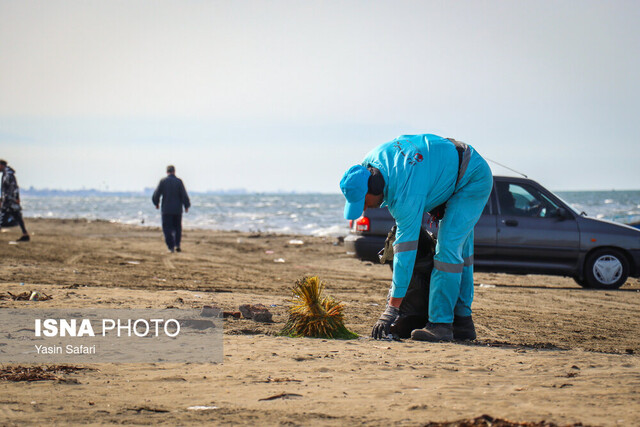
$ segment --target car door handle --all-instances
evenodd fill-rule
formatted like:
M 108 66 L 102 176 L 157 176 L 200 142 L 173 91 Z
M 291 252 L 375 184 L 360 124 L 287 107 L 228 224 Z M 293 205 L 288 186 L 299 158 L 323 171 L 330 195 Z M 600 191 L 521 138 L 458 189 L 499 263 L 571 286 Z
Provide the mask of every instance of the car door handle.
M 513 226 L 518 226 L 518 221 L 513 219 L 509 219 L 507 220 L 502 220 L 502 223 L 506 225 L 506 226 L 510 226 L 515 227 Z

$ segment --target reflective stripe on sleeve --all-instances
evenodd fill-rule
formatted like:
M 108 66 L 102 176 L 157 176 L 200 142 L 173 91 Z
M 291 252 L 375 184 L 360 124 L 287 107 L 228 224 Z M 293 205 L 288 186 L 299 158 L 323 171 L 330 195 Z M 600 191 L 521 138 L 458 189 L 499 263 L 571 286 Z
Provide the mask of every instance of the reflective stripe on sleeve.
M 442 262 L 443 261 L 434 260 L 434 268 L 435 268 L 440 271 L 444 272 L 453 273 L 462 273 L 463 271 L 464 263 L 457 264 Z
M 418 245 L 418 241 L 416 240 L 417 241 L 402 242 L 394 245 L 394 254 L 409 251 L 417 250 Z
M 464 263 L 464 266 L 472 266 L 474 263 L 474 256 L 472 255 L 463 259 Z

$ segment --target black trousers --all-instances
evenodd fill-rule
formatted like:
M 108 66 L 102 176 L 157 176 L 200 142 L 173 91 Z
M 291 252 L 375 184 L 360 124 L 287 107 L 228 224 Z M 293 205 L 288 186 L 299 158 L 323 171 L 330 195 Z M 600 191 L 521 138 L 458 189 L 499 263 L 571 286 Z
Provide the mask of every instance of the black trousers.
M 25 226 L 23 218 L 21 212 L 17 211 L 14 215 L 24 235 L 28 234 Z
M 181 225 L 181 214 L 162 214 L 162 227 L 165 238 L 166 245 L 170 250 L 180 247 L 181 235 L 182 228 Z

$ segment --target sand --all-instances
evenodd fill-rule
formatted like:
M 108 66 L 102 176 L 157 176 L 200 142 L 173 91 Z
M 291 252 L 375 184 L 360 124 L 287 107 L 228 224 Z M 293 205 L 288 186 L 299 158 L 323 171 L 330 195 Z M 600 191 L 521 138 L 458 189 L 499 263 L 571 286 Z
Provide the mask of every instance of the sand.
M 389 267 L 361 261 L 347 255 L 335 238 L 195 230 L 185 230 L 183 253 L 166 254 L 159 229 L 98 222 L 63 220 L 27 220 L 33 241 L 22 244 L 8 244 L 20 236 L 16 229 L 0 234 L 0 293 L 38 290 L 54 297 L 50 301 L 33 302 L 0 300 L 0 307 L 98 307 L 102 308 L 199 307 L 209 303 L 234 312 L 240 304 L 266 304 L 275 316 L 272 324 L 229 318 L 224 321 L 224 364 L 96 364 L 89 369 L 62 375 L 65 381 L 20 382 L 0 381 L 0 425 L 59 423 L 198 424 L 332 425 L 363 424 L 423 425 L 431 421 L 452 421 L 487 414 L 516 421 L 595 425 L 640 425 L 640 315 L 640 281 L 632 279 L 618 291 L 583 290 L 569 278 L 476 273 L 474 316 L 480 339 L 468 344 L 376 341 L 366 338 L 383 307 L 391 275 Z M 346 326 L 365 337 L 349 341 L 286 338 L 274 335 L 286 322 L 286 302 L 295 280 L 305 275 L 318 275 L 327 283 L 327 292 L 345 303 Z M 302 245 L 288 244 L 293 238 L 305 241 Z

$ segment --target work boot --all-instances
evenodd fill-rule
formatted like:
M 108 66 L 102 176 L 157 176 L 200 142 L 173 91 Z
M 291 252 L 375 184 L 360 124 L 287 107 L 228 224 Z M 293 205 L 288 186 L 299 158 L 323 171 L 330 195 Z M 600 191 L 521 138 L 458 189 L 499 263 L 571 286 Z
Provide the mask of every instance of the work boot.
M 471 316 L 454 316 L 453 327 L 453 338 L 457 341 L 467 341 L 476 339 L 476 333 L 473 321 Z
M 453 328 L 451 323 L 434 323 L 428 322 L 426 326 L 422 329 L 416 329 L 412 331 L 411 336 L 413 340 L 433 342 L 448 341 L 453 341 Z
M 18 239 L 16 240 L 19 242 L 26 242 L 30 241 L 30 236 L 27 234 L 25 234 Z

